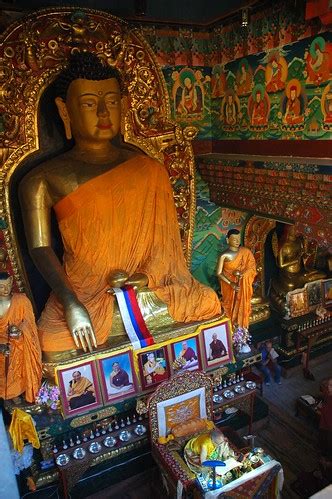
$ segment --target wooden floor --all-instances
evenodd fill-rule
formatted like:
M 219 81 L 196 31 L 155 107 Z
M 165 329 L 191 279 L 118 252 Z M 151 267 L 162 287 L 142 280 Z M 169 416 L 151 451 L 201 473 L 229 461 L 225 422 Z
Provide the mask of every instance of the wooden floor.
M 301 366 L 290 369 L 286 378 L 282 378 L 282 385 L 280 386 L 272 382 L 270 386 L 264 386 L 264 399 L 269 401 L 271 409 L 270 416 L 263 425 L 258 426 L 255 430 L 256 438 L 256 445 L 263 445 L 275 458 L 285 465 L 285 483 L 282 498 L 287 499 L 297 499 L 301 497 L 292 490 L 291 485 L 296 478 L 296 474 L 301 471 L 311 471 L 317 467 L 317 454 L 315 447 L 317 433 L 312 424 L 301 418 L 295 417 L 295 402 L 298 397 L 304 394 L 317 394 L 319 390 L 319 384 L 322 379 L 332 375 L 332 352 L 311 360 L 311 369 L 316 379 L 312 381 L 308 380 L 303 377 Z M 157 499 L 167 497 L 162 486 L 160 476 L 157 469 L 147 469 L 145 472 L 121 482 L 116 485 L 92 495 L 87 499 Z M 279 445 L 281 441 L 284 445 Z
M 287 378 L 282 378 L 282 385 L 278 385 L 272 381 L 270 386 L 264 386 L 264 398 L 274 403 L 284 410 L 291 416 L 295 416 L 295 402 L 297 398 L 304 394 L 318 394 L 320 381 L 327 377 L 332 377 L 332 352 L 329 352 L 321 356 L 315 358 L 310 361 L 310 369 L 315 377 L 315 381 L 308 380 L 303 377 L 301 366 L 297 366 L 287 370 Z

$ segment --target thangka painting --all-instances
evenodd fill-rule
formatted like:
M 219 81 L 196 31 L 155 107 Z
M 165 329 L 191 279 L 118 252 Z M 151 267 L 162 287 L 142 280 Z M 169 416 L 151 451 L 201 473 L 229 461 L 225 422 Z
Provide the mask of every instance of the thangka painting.
M 331 139 L 332 125 L 332 33 L 323 33 L 316 37 L 304 39 L 296 43 L 233 61 L 224 66 L 217 64 L 212 68 L 211 85 L 211 110 L 213 139 Z
M 210 98 L 211 81 L 210 68 L 181 66 L 177 66 L 170 68 L 164 68 L 163 71 L 167 86 L 170 99 L 172 118 L 183 126 L 190 125 L 196 126 L 199 131 L 197 136 L 201 139 L 211 139 Z

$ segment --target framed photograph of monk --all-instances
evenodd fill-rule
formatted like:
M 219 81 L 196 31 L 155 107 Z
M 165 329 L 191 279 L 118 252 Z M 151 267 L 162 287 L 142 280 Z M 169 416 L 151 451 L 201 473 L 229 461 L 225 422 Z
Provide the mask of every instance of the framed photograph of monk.
M 114 355 L 110 355 L 106 357 L 98 359 L 98 369 L 104 403 L 110 403 L 120 399 L 123 399 L 133 395 L 136 393 L 136 381 L 134 371 L 132 355 L 131 351 L 127 351 L 122 353 Z
M 307 290 L 308 289 L 302 288 L 287 293 L 286 298 L 287 305 L 289 310 L 289 317 L 293 318 L 307 314 L 309 311 L 308 297 Z
M 162 347 L 150 351 L 139 354 L 139 366 L 141 378 L 142 389 L 147 390 L 153 388 L 159 384 L 163 381 L 169 378 L 170 372 L 167 351 L 166 347 Z
M 205 360 L 207 368 L 219 366 L 232 361 L 233 354 L 232 353 L 231 333 L 228 321 L 223 323 L 215 324 L 202 329 L 202 336 L 205 352 Z
M 332 279 L 329 279 L 322 281 L 322 289 L 323 305 L 327 307 L 330 307 L 332 304 Z
M 62 368 L 60 366 L 56 371 L 56 378 L 60 391 L 60 395 L 62 404 L 63 414 L 66 418 L 85 413 L 102 406 L 102 398 L 99 386 L 98 376 L 95 361 L 91 360 Z
M 318 280 L 306 283 L 304 287 L 306 290 L 308 298 L 308 302 L 309 310 L 311 311 L 317 308 L 317 306 L 321 305 L 322 301 L 322 285 L 321 280 Z
M 187 370 L 192 371 L 197 370 L 201 368 L 201 358 L 199 348 L 198 336 L 194 336 L 196 337 L 186 338 L 183 340 L 172 344 L 172 367 L 174 371 Z

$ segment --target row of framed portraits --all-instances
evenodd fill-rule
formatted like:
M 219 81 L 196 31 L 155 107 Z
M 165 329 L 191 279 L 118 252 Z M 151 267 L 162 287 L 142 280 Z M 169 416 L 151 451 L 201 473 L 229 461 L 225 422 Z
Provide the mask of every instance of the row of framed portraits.
M 63 413 L 64 417 L 70 417 L 94 410 L 104 405 L 108 405 L 139 394 L 151 391 L 162 382 L 166 380 L 177 372 L 185 370 L 209 370 L 233 361 L 230 321 L 220 320 L 205 326 L 200 326 L 193 334 L 153 345 L 150 347 L 134 351 L 129 347 L 125 349 L 107 354 L 101 354 L 90 357 L 83 361 L 56 368 L 56 381 L 59 387 Z
M 332 279 L 330 278 L 325 280 L 318 280 L 306 283 L 304 288 L 294 290 L 287 293 L 287 301 L 290 318 L 293 318 L 304 315 L 315 310 L 318 306 L 322 305 L 325 307 L 331 307 L 332 303 Z

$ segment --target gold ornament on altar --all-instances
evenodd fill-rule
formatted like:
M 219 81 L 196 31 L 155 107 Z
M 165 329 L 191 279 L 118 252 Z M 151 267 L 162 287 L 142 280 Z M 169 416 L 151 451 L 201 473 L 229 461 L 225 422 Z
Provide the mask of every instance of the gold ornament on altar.
M 137 414 L 142 415 L 146 414 L 148 411 L 148 407 L 145 399 L 141 398 L 136 400 L 136 410 Z

